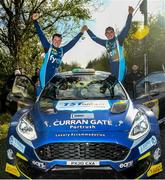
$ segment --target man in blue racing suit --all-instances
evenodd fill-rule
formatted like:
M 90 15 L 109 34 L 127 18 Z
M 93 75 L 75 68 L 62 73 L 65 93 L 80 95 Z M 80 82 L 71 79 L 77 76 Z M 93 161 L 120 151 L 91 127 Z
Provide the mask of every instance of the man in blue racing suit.
M 62 35 L 57 33 L 53 35 L 52 39 L 52 43 L 49 43 L 42 30 L 37 20 L 39 18 L 39 14 L 38 13 L 34 13 L 32 16 L 32 20 L 34 21 L 34 25 L 36 29 L 37 33 L 44 48 L 45 52 L 45 58 L 42 66 L 40 70 L 40 79 L 41 87 L 44 88 L 45 84 L 53 77 L 56 72 L 58 72 L 58 69 L 62 61 L 62 59 L 63 55 L 73 47 L 78 41 L 83 34 L 85 30 L 85 29 L 83 26 L 80 33 L 69 42 L 69 43 L 62 47 L 60 47 L 62 40 Z
M 126 68 L 124 55 L 123 48 L 123 44 L 124 40 L 126 37 L 130 28 L 130 27 L 132 20 L 132 15 L 134 10 L 133 7 L 129 6 L 128 11 L 129 13 L 127 19 L 126 24 L 122 31 L 121 31 L 119 35 L 115 36 L 114 28 L 112 27 L 107 27 L 105 30 L 105 36 L 107 37 L 106 41 L 105 39 L 98 38 L 91 30 L 90 31 L 86 25 L 86 30 L 92 40 L 93 40 L 97 43 L 105 47 L 108 53 L 110 67 L 110 71 L 118 80 L 123 81 L 125 74 Z

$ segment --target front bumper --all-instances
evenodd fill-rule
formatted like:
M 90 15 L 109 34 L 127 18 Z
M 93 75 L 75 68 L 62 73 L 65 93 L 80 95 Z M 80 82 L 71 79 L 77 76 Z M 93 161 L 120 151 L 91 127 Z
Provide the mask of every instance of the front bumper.
M 25 152 L 19 152 L 18 147 L 14 147 L 10 143 L 7 148 L 13 151 L 12 159 L 11 157 L 7 159 L 6 167 L 5 171 L 20 178 L 51 178 L 49 179 L 58 178 L 72 178 L 70 179 L 77 178 L 93 178 L 91 177 L 98 178 L 112 178 L 116 179 L 121 178 L 133 179 L 140 178 L 146 178 L 163 171 L 160 154 L 156 154 L 157 150 L 160 149 L 159 141 L 144 153 L 140 154 L 138 147 L 146 143 L 150 138 L 147 137 L 144 141 L 137 145 L 132 149 L 130 149 L 128 154 L 123 160 L 117 161 L 97 159 L 90 159 L 89 161 L 96 161 L 99 163 L 94 165 L 88 164 L 81 166 L 80 164 L 72 165 L 68 164 L 68 161 L 72 161 L 69 159 L 65 160 L 59 159 L 48 161 L 40 159 L 37 154 L 35 150 L 27 144 L 25 144 L 19 136 L 14 137 L 21 143 L 25 145 Z M 80 162 L 85 160 L 83 159 L 79 159 Z M 85 161 L 89 162 L 86 157 Z M 69 173 L 63 173 L 64 171 Z

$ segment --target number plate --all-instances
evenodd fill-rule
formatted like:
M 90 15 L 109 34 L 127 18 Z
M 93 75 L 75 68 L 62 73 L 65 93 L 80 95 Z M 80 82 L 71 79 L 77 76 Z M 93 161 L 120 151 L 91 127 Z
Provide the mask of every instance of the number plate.
M 74 160 L 72 161 L 67 161 L 67 165 L 74 166 L 99 166 L 100 162 L 99 164 L 99 161 L 80 161 Z

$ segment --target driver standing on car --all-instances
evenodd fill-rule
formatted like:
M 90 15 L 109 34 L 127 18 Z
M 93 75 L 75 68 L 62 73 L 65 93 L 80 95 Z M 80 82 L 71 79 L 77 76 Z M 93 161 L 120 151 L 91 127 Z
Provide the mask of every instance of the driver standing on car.
M 63 55 L 73 47 L 78 41 L 83 34 L 85 30 L 86 30 L 84 26 L 82 28 L 80 33 L 69 42 L 69 43 L 64 46 L 60 47 L 62 40 L 62 35 L 57 33 L 55 33 L 52 37 L 52 41 L 53 42 L 49 43 L 42 30 L 37 21 L 37 20 L 39 17 L 39 13 L 34 13 L 32 16 L 32 20 L 34 21 L 34 25 L 36 29 L 37 33 L 44 48 L 45 52 L 45 58 L 42 66 L 40 70 L 40 80 L 41 86 L 43 89 L 45 85 L 54 75 L 54 74 L 58 72 L 58 69 L 61 64 Z
M 107 40 L 99 38 L 90 30 L 89 30 L 87 26 L 86 27 L 87 32 L 92 40 L 101 45 L 105 47 L 108 53 L 110 67 L 110 71 L 118 80 L 123 81 L 124 79 L 126 69 L 125 65 L 125 61 L 123 49 L 123 43 L 127 35 L 131 25 L 132 19 L 132 15 L 134 10 L 133 7 L 129 6 L 128 11 L 129 13 L 127 19 L 126 24 L 122 31 L 121 31 L 119 35 L 116 36 L 115 33 L 114 28 L 109 26 L 105 30 L 105 35 L 107 39 Z

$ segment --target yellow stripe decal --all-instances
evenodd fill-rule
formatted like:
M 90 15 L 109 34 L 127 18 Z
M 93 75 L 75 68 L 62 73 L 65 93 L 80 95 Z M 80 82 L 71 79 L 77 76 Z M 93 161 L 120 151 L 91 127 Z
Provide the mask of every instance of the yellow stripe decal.
M 151 155 L 151 152 L 147 152 L 147 153 L 140 157 L 138 160 L 139 161 Z
M 7 163 L 6 164 L 5 171 L 18 177 L 20 177 L 20 174 L 17 168 L 16 167 L 16 166 L 11 165 Z
M 22 159 L 23 160 L 28 161 L 27 158 L 22 155 L 21 154 L 17 152 L 16 155 L 18 157 Z
M 158 163 L 160 164 L 152 165 L 149 171 L 147 173 L 148 178 L 149 177 L 162 171 L 163 171 L 162 163 Z

